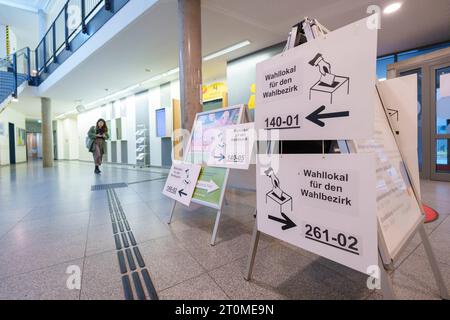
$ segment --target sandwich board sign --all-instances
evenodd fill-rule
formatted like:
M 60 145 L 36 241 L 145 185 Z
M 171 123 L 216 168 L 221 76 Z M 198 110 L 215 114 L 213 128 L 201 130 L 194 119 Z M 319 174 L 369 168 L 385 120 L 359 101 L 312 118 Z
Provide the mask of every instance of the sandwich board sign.
M 417 102 L 417 75 L 414 74 L 384 81 L 378 83 L 377 87 L 380 93 L 380 96 L 389 118 L 389 122 L 398 141 L 398 146 L 403 156 L 404 161 L 410 171 L 412 182 L 420 197 L 419 161 L 418 156 L 418 115 L 420 106 Z
M 197 181 L 198 177 L 200 173 L 201 166 L 200 165 L 184 163 L 173 163 L 171 168 L 163 190 L 163 194 L 181 203 L 186 206 L 189 206 Z
M 390 259 L 395 259 L 410 237 L 417 230 L 417 226 L 422 223 L 423 219 L 420 206 L 420 199 L 417 199 L 412 181 L 414 180 L 407 168 L 394 136 L 387 117 L 389 115 L 385 110 L 379 98 L 377 98 L 375 112 L 375 131 L 372 139 L 355 140 L 357 154 L 369 153 L 376 155 L 376 185 L 377 207 L 377 215 L 382 237 L 380 239 L 387 250 Z M 416 139 L 417 135 L 409 138 Z M 415 100 L 413 106 L 417 105 Z
M 378 265 L 377 229 L 375 197 L 375 157 L 369 154 L 327 155 L 315 155 L 287 154 L 279 157 L 279 165 L 275 168 L 257 163 L 257 194 L 258 230 L 279 239 L 364 273 L 367 272 L 368 266 Z
M 223 167 L 233 169 L 242 169 L 247 170 L 252 160 L 253 150 L 256 134 L 254 128 L 254 123 L 245 123 L 237 125 L 227 126 L 220 129 L 215 136 L 214 145 L 209 155 L 208 166 L 217 167 Z
M 244 104 L 235 106 L 208 111 L 197 114 L 193 126 L 191 136 L 186 148 L 184 162 L 195 164 L 202 166 L 198 178 L 192 198 L 192 202 L 218 210 L 211 240 L 211 245 L 214 245 L 220 220 L 222 207 L 230 168 L 218 167 L 208 167 L 207 162 L 211 153 L 213 152 L 215 138 L 222 128 L 227 126 L 240 124 L 242 118 L 244 113 Z M 172 219 L 176 203 L 174 203 L 169 221 L 169 224 Z
M 368 28 L 365 19 L 363 19 L 312 41 L 291 49 L 258 64 L 256 68 L 256 99 L 257 111 L 255 115 L 255 124 L 257 129 L 280 130 L 280 140 L 325 140 L 369 138 L 373 131 L 373 92 L 376 76 L 377 30 Z
M 239 124 L 242 118 L 244 108 L 243 104 L 231 107 L 218 109 L 197 114 L 193 127 L 191 136 L 186 151 L 185 162 L 203 165 L 202 167 L 193 197 L 193 202 L 209 206 L 215 208 L 220 208 L 229 172 L 227 168 L 211 168 L 206 166 L 210 155 L 214 147 L 214 143 L 216 135 L 222 128 L 226 126 Z

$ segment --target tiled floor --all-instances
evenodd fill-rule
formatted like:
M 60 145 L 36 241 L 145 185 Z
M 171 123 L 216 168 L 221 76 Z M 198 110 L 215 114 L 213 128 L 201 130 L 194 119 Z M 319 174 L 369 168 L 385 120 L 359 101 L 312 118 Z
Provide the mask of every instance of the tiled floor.
M 254 221 L 252 214 L 255 201 L 255 193 L 234 190 L 226 192 L 229 205 L 225 207 L 216 246 L 211 248 L 209 242 L 215 217 L 215 211 L 201 207 L 185 208 L 177 205 L 173 223 L 169 226 L 167 220 L 173 203 L 160 193 L 165 180 L 156 180 L 130 184 L 128 188 L 115 189 L 137 241 L 160 299 L 380 299 L 380 294 L 366 289 L 366 276 L 302 250 L 265 236 L 261 238 L 252 281 L 248 283 L 243 279 Z M 101 176 L 94 176 L 91 164 L 75 162 L 59 162 L 53 169 L 42 169 L 39 162 L 0 168 L 0 242 L 2 246 L 0 253 L 0 299 L 123 299 L 124 295 L 114 241 L 106 191 L 91 191 L 91 185 L 120 182 L 137 182 L 161 177 L 163 173 L 159 169 L 143 170 L 106 166 Z M 405 251 L 393 277 L 396 293 L 400 299 L 439 299 L 438 292 L 420 241 L 416 236 Z M 448 288 L 450 280 L 450 183 L 422 181 L 422 195 L 424 202 L 438 210 L 440 214 L 439 220 L 426 225 Z M 67 284 L 72 274 L 66 273 L 71 266 L 79 267 L 81 274 L 81 288 L 69 290 Z

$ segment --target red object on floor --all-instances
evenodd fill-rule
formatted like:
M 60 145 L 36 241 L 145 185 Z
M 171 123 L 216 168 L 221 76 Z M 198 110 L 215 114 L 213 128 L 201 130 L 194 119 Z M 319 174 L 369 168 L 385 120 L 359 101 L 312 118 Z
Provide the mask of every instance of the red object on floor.
M 425 223 L 429 223 L 434 221 L 438 219 L 439 215 L 437 211 L 430 207 L 427 207 L 429 206 L 423 204 L 423 206 L 425 213 Z

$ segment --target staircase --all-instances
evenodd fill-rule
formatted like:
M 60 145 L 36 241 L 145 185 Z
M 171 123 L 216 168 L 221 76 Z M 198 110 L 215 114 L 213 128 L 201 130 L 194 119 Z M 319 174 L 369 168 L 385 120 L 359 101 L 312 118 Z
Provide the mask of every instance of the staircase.
M 8 104 L 12 98 L 17 98 L 19 91 L 31 81 L 30 68 L 30 54 L 31 52 L 29 48 L 25 48 L 0 60 L 0 110 L 2 110 L 4 106 Z

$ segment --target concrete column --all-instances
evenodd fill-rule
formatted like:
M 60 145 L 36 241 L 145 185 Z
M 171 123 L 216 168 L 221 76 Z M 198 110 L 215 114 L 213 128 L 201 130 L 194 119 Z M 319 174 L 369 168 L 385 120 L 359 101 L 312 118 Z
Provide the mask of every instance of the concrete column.
M 54 165 L 53 138 L 52 115 L 51 99 L 42 97 L 41 100 L 41 107 L 42 141 L 42 148 L 43 164 L 44 168 L 51 167 Z
M 202 87 L 202 67 L 201 44 L 201 0 L 178 0 L 179 36 L 179 58 L 180 74 L 181 104 L 182 124 L 184 129 L 191 130 L 196 113 L 202 111 L 201 99 Z

